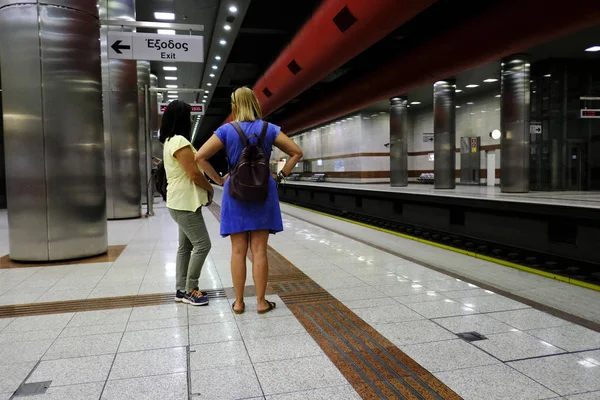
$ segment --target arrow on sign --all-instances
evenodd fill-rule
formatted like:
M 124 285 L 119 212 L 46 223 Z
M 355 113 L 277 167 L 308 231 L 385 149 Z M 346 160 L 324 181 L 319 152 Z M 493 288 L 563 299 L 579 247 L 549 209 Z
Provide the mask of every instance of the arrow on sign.
M 122 41 L 123 40 L 116 40 L 111 47 L 117 54 L 122 54 L 121 49 L 126 50 L 130 50 L 131 48 L 131 46 L 127 45 L 121 45 Z

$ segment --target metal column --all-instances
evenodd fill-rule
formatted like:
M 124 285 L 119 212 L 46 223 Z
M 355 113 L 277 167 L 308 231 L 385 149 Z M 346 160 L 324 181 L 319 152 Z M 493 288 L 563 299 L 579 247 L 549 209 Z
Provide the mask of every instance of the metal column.
M 455 189 L 456 172 L 455 129 L 455 82 L 452 80 L 437 81 L 434 85 L 434 187 L 437 189 Z
M 12 1 L 2 0 L 0 10 L 0 56 L 3 79 L 3 109 L 5 140 L 10 258 L 22 261 L 54 261 L 98 255 L 107 251 L 106 198 L 98 10 L 94 2 L 83 2 L 74 0 Z
M 122 60 L 108 59 L 108 47 L 107 38 L 108 30 L 133 30 L 129 28 L 101 26 L 101 37 L 102 55 L 104 122 L 106 151 L 107 199 L 107 213 L 108 219 L 136 218 L 141 216 L 141 187 L 138 118 L 138 97 L 137 64 L 135 60 Z M 120 0 L 116 1 L 100 0 L 99 4 L 100 16 L 102 20 L 112 20 L 135 21 L 135 0 Z
M 145 96 L 147 88 L 150 83 L 150 62 L 146 61 L 137 61 L 138 100 L 138 129 L 139 153 L 140 157 L 139 161 L 139 165 L 141 177 L 141 202 L 146 204 L 147 198 L 147 186 L 150 175 L 148 173 L 147 166 L 150 162 L 151 155 L 147 152 L 146 145 L 146 132 L 147 128 L 146 119 L 147 114 L 146 109 L 146 101 Z
M 530 136 L 529 130 L 530 110 L 530 63 L 527 55 L 520 54 L 507 57 L 502 62 L 501 85 L 502 90 L 501 113 L 501 129 L 502 133 L 501 146 L 501 174 L 500 179 L 502 192 L 521 193 L 529 191 Z
M 408 185 L 408 148 L 407 144 L 408 132 L 408 101 L 406 97 L 396 97 L 391 99 L 390 104 L 390 183 L 392 187 L 404 187 Z

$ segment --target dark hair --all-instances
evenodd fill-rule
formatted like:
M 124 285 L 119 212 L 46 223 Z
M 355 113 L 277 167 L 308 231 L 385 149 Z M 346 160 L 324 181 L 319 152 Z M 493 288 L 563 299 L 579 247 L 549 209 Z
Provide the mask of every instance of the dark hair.
M 192 126 L 191 119 L 191 109 L 190 105 L 182 101 L 177 100 L 170 102 L 163 115 L 160 130 L 160 134 L 159 139 L 162 144 L 168 139 L 176 135 L 181 135 L 190 141 L 190 134 Z

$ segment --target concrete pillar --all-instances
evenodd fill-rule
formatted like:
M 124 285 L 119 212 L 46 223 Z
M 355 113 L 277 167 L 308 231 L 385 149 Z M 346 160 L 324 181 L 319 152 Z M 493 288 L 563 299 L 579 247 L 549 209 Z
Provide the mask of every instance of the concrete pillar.
M 529 191 L 530 134 L 529 130 L 530 110 L 530 63 L 527 55 L 517 54 L 505 58 L 502 62 L 501 85 L 501 129 L 502 133 L 501 146 L 501 191 L 511 193 L 523 193 Z
M 116 60 L 107 58 L 109 44 L 107 37 L 108 30 L 115 30 L 122 31 L 122 27 L 101 27 L 100 31 L 102 51 L 102 67 L 103 79 L 102 83 L 105 138 L 106 149 L 105 153 L 106 161 L 107 219 L 115 219 L 136 218 L 141 216 L 141 189 L 138 117 L 138 95 L 137 62 L 133 60 Z M 135 21 L 135 0 L 99 0 L 100 19 L 115 20 L 119 19 Z M 124 30 L 132 30 L 125 27 Z
M 98 255 L 107 251 L 106 198 L 98 10 L 95 3 L 72 0 L 30 2 L 3 0 L 0 9 L 0 58 L 2 74 L 4 132 L 6 163 L 10 258 L 20 261 L 54 261 Z
M 408 101 L 406 97 L 393 97 L 390 102 L 390 183 L 392 187 L 404 187 L 408 185 L 408 148 L 407 144 L 408 138 Z
M 456 160 L 455 101 L 455 84 L 454 80 L 437 81 L 434 85 L 434 172 L 435 176 L 434 187 L 437 189 L 454 189 L 456 176 Z

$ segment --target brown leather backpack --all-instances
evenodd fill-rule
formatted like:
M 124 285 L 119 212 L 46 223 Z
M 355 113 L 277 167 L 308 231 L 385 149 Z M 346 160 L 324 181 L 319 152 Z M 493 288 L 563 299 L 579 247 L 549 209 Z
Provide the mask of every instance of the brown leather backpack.
M 238 134 L 244 146 L 244 148 L 233 170 L 230 174 L 229 185 L 229 193 L 232 198 L 242 201 L 255 202 L 264 201 L 267 197 L 271 175 L 268 162 L 263 147 L 264 140 L 268 127 L 268 123 L 263 121 L 262 131 L 258 137 L 254 134 L 247 138 L 240 126 L 235 122 L 230 123 Z M 249 143 L 251 138 L 257 138 L 256 143 Z

